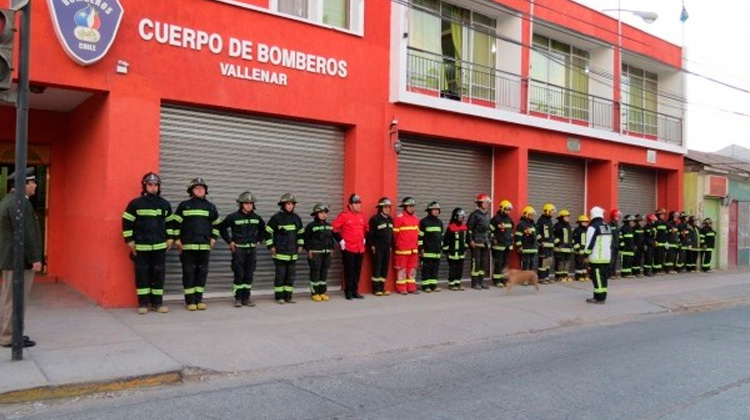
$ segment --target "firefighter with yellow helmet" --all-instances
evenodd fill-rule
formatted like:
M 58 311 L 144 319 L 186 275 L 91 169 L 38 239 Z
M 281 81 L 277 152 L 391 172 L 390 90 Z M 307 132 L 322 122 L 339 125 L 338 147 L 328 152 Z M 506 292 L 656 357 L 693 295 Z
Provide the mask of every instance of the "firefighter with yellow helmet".
M 553 217 L 556 211 L 555 206 L 551 203 L 546 203 L 543 207 L 542 214 L 536 224 L 537 236 L 539 240 L 539 259 L 538 274 L 540 283 L 548 283 L 552 281 L 549 278 L 550 270 L 552 266 L 554 247 L 554 228 Z
M 523 208 L 521 216 L 515 228 L 515 246 L 518 253 L 520 254 L 522 270 L 536 270 L 538 261 L 538 242 L 536 226 L 534 222 L 534 217 L 536 213 L 535 209 L 528 205 Z
M 589 223 L 589 217 L 584 214 L 578 217 L 577 222 L 578 226 L 573 231 L 573 244 L 574 260 L 575 280 L 581 282 L 585 282 L 587 277 L 587 263 L 586 259 L 587 231 Z
M 571 262 L 571 258 L 573 254 L 573 246 L 572 229 L 570 223 L 570 213 L 567 209 L 563 209 L 558 214 L 557 221 L 554 226 L 554 250 L 555 272 L 555 278 L 557 281 L 566 282 L 570 281 L 569 274 L 569 267 Z
M 509 266 L 510 258 L 510 253 L 513 248 L 515 224 L 510 216 L 513 206 L 509 200 L 505 199 L 500 202 L 499 208 L 496 213 L 490 221 L 490 229 L 492 236 L 491 243 L 493 262 L 493 272 L 492 276 L 493 284 L 498 287 L 504 287 L 505 277 L 503 270 Z

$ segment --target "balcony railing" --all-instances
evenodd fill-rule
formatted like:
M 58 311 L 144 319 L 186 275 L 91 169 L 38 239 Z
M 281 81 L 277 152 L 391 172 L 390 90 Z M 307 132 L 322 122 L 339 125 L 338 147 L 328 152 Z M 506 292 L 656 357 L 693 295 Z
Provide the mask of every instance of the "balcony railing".
M 535 80 L 528 80 L 528 107 L 522 105 L 524 89 L 524 80 L 521 76 L 485 66 L 409 47 L 407 54 L 406 90 L 452 100 L 531 114 L 602 130 L 620 131 L 625 134 L 679 145 L 683 145 L 682 120 L 675 117 L 623 104 L 621 105 L 620 128 L 615 121 L 616 110 L 615 101 Z
M 407 75 L 407 90 L 421 92 L 454 100 L 519 111 L 521 107 L 521 77 L 474 63 L 458 60 L 429 52 L 410 48 L 408 52 Z

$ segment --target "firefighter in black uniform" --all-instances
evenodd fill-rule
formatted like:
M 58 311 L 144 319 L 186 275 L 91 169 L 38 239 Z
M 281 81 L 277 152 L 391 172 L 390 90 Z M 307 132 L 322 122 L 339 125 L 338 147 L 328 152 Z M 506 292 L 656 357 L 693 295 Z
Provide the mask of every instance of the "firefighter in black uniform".
M 491 202 L 491 198 L 486 194 L 479 194 L 476 199 L 477 209 L 469 215 L 467 222 L 469 244 L 471 255 L 471 268 L 472 288 L 478 290 L 490 288 L 484 282 L 484 278 L 489 266 L 489 252 L 490 240 L 489 236 L 490 217 L 488 213 Z
M 620 277 L 621 263 L 621 257 L 619 253 L 620 233 L 620 228 L 619 224 L 621 216 L 619 209 L 615 208 L 610 211 L 610 219 L 609 224 L 612 237 L 612 244 L 613 248 L 610 263 L 610 278 L 616 279 Z
M 496 213 L 490 221 L 490 229 L 492 236 L 491 242 L 492 246 L 493 268 L 492 280 L 494 285 L 498 287 L 504 287 L 505 283 L 505 273 L 502 271 L 507 268 L 510 262 L 510 253 L 513 248 L 514 236 L 514 229 L 515 225 L 510 215 L 513 208 L 510 200 L 502 200 Z
M 419 227 L 419 236 L 418 247 L 422 265 L 421 274 L 422 290 L 427 293 L 434 291 L 439 293 L 441 290 L 437 285 L 438 279 L 439 267 L 441 258 L 443 230 L 443 222 L 439 219 L 440 211 L 440 206 L 438 202 L 432 200 L 426 208 L 427 216 L 420 220 Z
M 390 215 L 392 204 L 391 200 L 387 197 L 381 197 L 377 205 L 378 213 L 372 216 L 369 220 L 369 228 L 366 240 L 369 247 L 372 253 L 372 290 L 375 296 L 387 296 L 391 293 L 385 289 L 385 285 L 388 272 L 393 243 L 393 219 Z
M 654 223 L 654 259 L 652 267 L 653 274 L 659 275 L 663 274 L 665 269 L 667 244 L 668 228 L 666 220 L 667 214 L 665 209 L 662 208 L 655 211 L 655 216 L 657 219 Z
M 443 240 L 443 251 L 446 255 L 449 267 L 448 278 L 449 290 L 456 291 L 461 291 L 465 290 L 461 283 L 462 276 L 467 245 L 467 238 L 468 228 L 464 222 L 465 218 L 465 211 L 460 208 L 455 208 L 452 212 L 450 221 L 445 233 Z
M 219 216 L 215 205 L 206 199 L 209 190 L 204 179 L 199 177 L 193 179 L 188 186 L 187 191 L 191 198 L 180 203 L 174 215 L 174 234 L 178 238 L 175 243 L 180 253 L 183 275 L 182 277 L 186 307 L 189 311 L 206 310 L 206 305 L 202 300 L 205 289 L 208 272 L 210 251 L 212 250 L 219 235 L 218 225 L 220 224 Z
M 569 269 L 571 258 L 573 254 L 573 246 L 572 229 L 570 223 L 570 212 L 564 208 L 559 213 L 553 229 L 554 243 L 555 279 L 562 282 L 572 281 L 569 277 Z
M 521 261 L 521 269 L 536 271 L 538 260 L 538 240 L 536 226 L 534 222 L 535 210 L 532 206 L 527 206 L 523 208 L 521 218 L 516 226 L 515 233 L 515 246 L 520 255 Z
M 675 267 L 677 272 L 683 272 L 685 268 L 687 252 L 689 247 L 689 240 L 688 236 L 689 224 L 688 220 L 689 216 L 686 212 L 682 211 L 679 216 L 678 231 L 680 243 L 677 253 Z
M 666 254 L 664 264 L 664 272 L 668 274 L 677 274 L 676 267 L 678 252 L 681 245 L 679 230 L 679 213 L 673 210 L 669 215 L 667 223 L 667 239 Z
M 645 231 L 644 226 L 644 219 L 640 214 L 636 214 L 634 217 L 635 224 L 633 230 L 633 241 L 635 249 L 633 258 L 632 273 L 634 276 L 639 278 L 643 276 L 644 268 L 643 266 L 644 262 L 644 255 L 643 248 Z
M 586 254 L 587 238 L 586 238 L 589 221 L 588 215 L 580 215 L 577 220 L 578 225 L 573 231 L 573 251 L 575 255 L 574 264 L 575 276 L 575 280 L 581 282 L 585 282 L 587 278 L 587 269 Z
M 635 240 L 635 217 L 629 214 L 624 217 L 619 233 L 619 252 L 621 256 L 621 273 L 624 278 L 634 278 L 633 267 L 633 263 L 636 251 Z
M 643 253 L 643 260 L 644 274 L 648 277 L 653 277 L 655 272 L 656 262 L 655 255 L 658 248 L 656 247 L 657 227 L 658 220 L 655 214 L 649 214 L 646 218 L 646 223 L 644 227 L 644 234 L 642 247 Z
M 170 203 L 160 196 L 160 177 L 151 171 L 143 176 L 141 183 L 142 189 L 141 196 L 131 201 L 122 216 L 122 227 L 124 240 L 131 249 L 131 258 L 134 262 L 136 290 L 138 301 L 138 314 L 146 314 L 150 309 L 160 313 L 168 313 L 168 308 L 162 304 L 165 275 L 165 253 L 171 247 L 173 234 L 171 226 L 172 210 Z
M 311 299 L 316 302 L 326 301 L 330 300 L 327 294 L 327 276 L 331 263 L 331 256 L 334 246 L 334 238 L 331 224 L 326 220 L 330 209 L 326 203 L 318 203 L 314 205 L 311 215 L 315 219 L 305 227 L 304 234 L 304 247 L 307 251 L 310 270 L 310 281 Z
M 687 272 L 695 272 L 697 269 L 698 261 L 698 257 L 700 250 L 700 230 L 697 224 L 699 219 L 694 216 L 690 216 L 688 220 L 687 239 L 686 262 L 685 267 Z
M 712 227 L 712 220 L 709 218 L 705 218 L 703 224 L 703 226 L 700 230 L 701 265 L 701 270 L 704 272 L 711 272 L 711 265 L 712 257 L 715 246 L 715 232 Z
M 536 226 L 537 237 L 539 242 L 539 252 L 538 270 L 539 283 L 544 284 L 552 282 L 549 276 L 554 253 L 554 237 L 553 233 L 554 227 L 553 217 L 556 210 L 555 206 L 550 203 L 546 203 L 543 207 L 542 216 L 539 217 Z
M 274 291 L 276 303 L 280 304 L 289 303 L 296 303 L 293 299 L 293 288 L 296 275 L 296 262 L 304 244 L 304 228 L 301 218 L 294 211 L 297 202 L 295 196 L 290 193 L 284 193 L 278 203 L 280 210 L 269 221 L 266 226 L 266 245 L 271 253 L 275 267 Z
M 265 224 L 263 220 L 255 211 L 256 198 L 251 192 L 245 191 L 240 194 L 237 200 L 239 209 L 225 218 L 219 226 L 220 235 L 229 246 L 232 256 L 231 266 L 234 276 L 233 293 L 235 297 L 234 307 L 248 306 L 252 307 L 256 305 L 250 301 L 254 273 L 256 268 L 256 252 L 257 244 L 262 243 L 265 232 Z

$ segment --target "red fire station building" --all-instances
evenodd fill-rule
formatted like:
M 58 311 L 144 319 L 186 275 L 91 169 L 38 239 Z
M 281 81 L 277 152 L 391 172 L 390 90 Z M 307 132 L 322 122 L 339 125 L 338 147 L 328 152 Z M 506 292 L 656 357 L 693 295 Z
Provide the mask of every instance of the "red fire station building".
M 29 161 L 41 174 L 39 194 L 33 199 L 43 222 L 47 278 L 63 281 L 105 307 L 135 305 L 133 270 L 121 232 L 121 215 L 128 201 L 139 194 L 142 174 L 154 170 L 163 176 L 163 195 L 175 206 L 187 197 L 186 184 L 197 175 L 207 180 L 209 196 L 223 216 L 236 209 L 237 194 L 248 189 L 258 196 L 257 211 L 267 220 L 278 208 L 275 204 L 284 192 L 294 193 L 304 221 L 316 201 L 330 202 L 334 214 L 342 209 L 350 192 L 360 193 L 369 217 L 381 195 L 397 201 L 407 195 L 417 198 L 420 215 L 428 201 L 439 200 L 445 217 L 457 205 L 471 211 L 477 193 L 491 194 L 494 208 L 505 197 L 514 204 L 514 218 L 527 203 L 539 209 L 546 201 L 570 210 L 575 217 L 594 205 L 644 214 L 658 207 L 681 209 L 684 142 L 684 88 L 681 48 L 623 24 L 611 17 L 568 0 L 195 0 L 166 1 L 104 0 L 51 0 L 33 2 Z M 15 108 L 0 105 L 0 154 L 3 178 L 14 169 Z M 222 243 L 212 254 L 207 292 L 228 294 L 232 287 L 228 248 Z M 168 252 L 167 294 L 181 294 L 180 269 L 176 251 Z M 272 261 L 265 251 L 259 253 L 256 290 L 272 283 Z M 299 260 L 298 286 L 306 287 L 305 262 Z

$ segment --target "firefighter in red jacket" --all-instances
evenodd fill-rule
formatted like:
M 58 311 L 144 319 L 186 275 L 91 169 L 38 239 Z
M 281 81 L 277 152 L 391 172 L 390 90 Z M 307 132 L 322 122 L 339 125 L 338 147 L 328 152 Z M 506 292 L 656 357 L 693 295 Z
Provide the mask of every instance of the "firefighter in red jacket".
M 361 211 L 361 200 L 358 194 L 352 193 L 349 199 L 348 210 L 339 214 L 332 224 L 334 237 L 339 241 L 344 268 L 345 286 L 344 291 L 347 300 L 356 299 L 365 299 L 358 291 L 358 286 L 364 254 L 366 249 L 365 244 L 365 240 L 369 227 L 364 215 Z
M 394 266 L 396 273 L 396 289 L 400 294 L 405 295 L 408 293 L 418 294 L 416 286 L 416 273 L 418 262 L 419 219 L 414 214 L 416 202 L 412 197 L 405 197 L 402 201 L 401 206 L 403 210 L 394 219 L 394 247 L 395 251 Z

